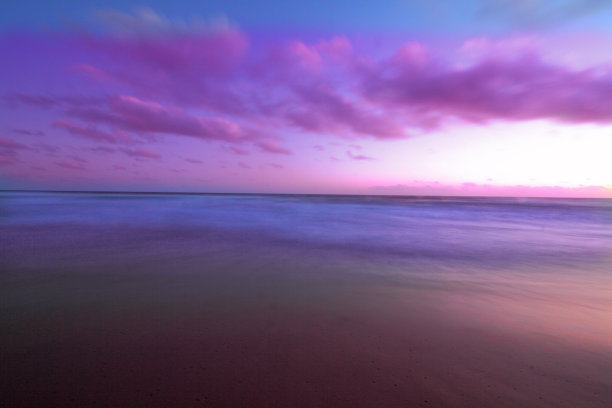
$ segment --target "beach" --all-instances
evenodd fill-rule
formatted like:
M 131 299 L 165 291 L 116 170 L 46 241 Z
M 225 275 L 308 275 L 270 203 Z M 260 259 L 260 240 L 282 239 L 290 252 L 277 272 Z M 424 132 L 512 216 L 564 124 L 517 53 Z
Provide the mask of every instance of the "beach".
M 0 192 L 0 309 L 2 394 L 7 407 L 164 407 L 168 406 L 255 407 L 610 407 L 612 397 L 612 201 L 604 199 L 422 198 L 390 197 L 50 193 Z

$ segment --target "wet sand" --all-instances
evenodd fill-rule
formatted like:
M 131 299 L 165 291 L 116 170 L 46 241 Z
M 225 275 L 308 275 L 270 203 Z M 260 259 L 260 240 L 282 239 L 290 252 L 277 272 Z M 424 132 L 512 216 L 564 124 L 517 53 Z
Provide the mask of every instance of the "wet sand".
M 186 232 L 141 230 L 122 227 L 100 230 L 53 226 L 47 231 L 40 228 L 4 228 L 3 244 L 13 256 L 4 258 L 0 298 L 1 306 L 2 392 L 5 407 L 165 407 L 169 406 L 254 407 L 609 407 L 612 403 L 612 308 L 608 280 L 557 276 L 552 281 L 544 270 L 526 280 L 520 267 L 503 273 L 475 273 L 472 265 L 458 263 L 450 276 L 437 262 L 393 261 L 332 249 L 301 247 L 199 231 L 195 237 Z M 151 241 L 175 242 L 163 251 L 151 251 Z M 63 242 L 60 228 L 70 228 L 78 240 Z

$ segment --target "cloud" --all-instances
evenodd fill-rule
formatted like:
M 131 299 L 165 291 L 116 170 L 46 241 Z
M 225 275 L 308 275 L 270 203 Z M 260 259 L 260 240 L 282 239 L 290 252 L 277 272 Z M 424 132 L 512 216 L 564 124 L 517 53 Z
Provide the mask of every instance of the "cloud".
M 110 75 L 103 70 L 94 66 L 87 64 L 77 64 L 73 69 L 77 72 L 87 76 L 92 79 L 99 81 L 108 81 L 112 79 L 111 75 Z
M 138 70 L 142 70 L 146 77 L 150 73 L 149 69 L 156 69 L 158 75 L 177 74 L 175 73 L 189 74 L 198 73 L 210 75 L 224 75 L 241 60 L 249 45 L 247 38 L 224 19 L 219 19 L 209 24 L 203 22 L 197 26 L 189 27 L 185 24 L 174 24 L 164 17 L 149 9 L 141 8 L 142 13 L 135 16 L 120 12 L 108 10 L 101 14 L 104 20 L 110 23 L 112 35 L 101 36 L 85 35 L 81 38 L 82 46 L 93 52 L 111 55 L 121 61 L 130 61 Z
M 401 138 L 406 136 L 402 127 L 391 117 L 371 112 L 371 108 L 366 104 L 359 105 L 339 93 L 337 89 L 329 85 L 302 85 L 303 81 L 301 83 L 291 84 L 291 89 L 295 98 L 294 102 L 281 113 L 291 124 L 307 131 L 319 133 L 353 133 L 358 135 L 383 139 Z
M 6 166 L 15 164 L 19 162 L 19 151 L 24 150 L 30 150 L 30 147 L 20 143 L 8 138 L 0 138 L 0 166 Z
M 493 40 L 485 37 L 465 43 L 457 53 L 439 53 L 421 43 L 410 41 L 391 50 L 370 51 L 361 38 L 334 37 L 326 40 L 260 38 L 258 33 L 248 34 L 228 25 L 219 29 L 174 21 L 147 9 L 140 9 L 133 13 L 107 12 L 101 17 L 109 30 L 93 35 L 85 33 L 50 36 L 45 44 L 52 44 L 63 67 L 72 67 L 52 80 L 77 86 L 80 94 L 56 95 L 54 82 L 41 76 L 39 94 L 24 85 L 22 92 L 8 94 L 7 101 L 24 109 L 43 108 L 62 115 L 52 126 L 70 134 L 99 143 L 169 143 L 169 136 L 185 136 L 201 140 L 222 142 L 226 151 L 245 156 L 252 147 L 271 154 L 293 154 L 280 138 L 317 136 L 317 150 L 323 150 L 324 138 L 343 140 L 342 146 L 365 139 L 393 140 L 422 135 L 457 122 L 484 124 L 493 121 L 551 120 L 560 122 L 608 124 L 612 122 L 612 69 L 605 66 L 575 69 L 545 59 L 530 37 L 522 41 Z M 14 46 L 36 56 L 46 49 L 30 39 L 33 49 L 24 46 L 26 40 L 15 34 Z M 367 156 L 348 153 L 345 159 L 368 160 Z M 347 147 L 356 153 L 359 143 Z M 460 62 L 445 59 L 460 55 Z
M 303 132 L 348 139 L 369 138 L 384 140 L 407 138 L 434 130 L 457 119 L 474 123 L 486 123 L 493 120 L 518 121 L 541 119 L 575 123 L 610 123 L 612 119 L 612 69 L 603 67 L 575 70 L 544 60 L 531 37 L 494 41 L 484 37 L 464 43 L 458 53 L 470 53 L 469 63 L 448 62 L 420 43 L 408 42 L 386 56 L 372 57 L 343 37 L 309 43 L 297 40 L 250 46 L 247 35 L 233 29 L 226 31 L 169 33 L 143 37 L 83 36 L 83 57 L 105 55 L 98 59 L 99 69 L 112 76 L 116 82 L 105 84 L 106 96 L 97 94 L 59 97 L 42 94 L 12 94 L 11 99 L 35 106 L 63 108 L 70 117 L 88 123 L 84 125 L 60 123 L 68 132 L 85 137 L 120 141 L 116 131 L 133 132 L 139 136 L 159 134 L 180 135 L 239 144 L 249 140 L 265 151 L 285 150 L 265 147 L 267 138 L 275 139 L 274 132 Z M 98 132 L 92 125 L 106 125 L 116 133 Z M 314 69 L 303 69 L 304 64 Z
M 89 149 L 90 151 L 98 153 L 114 153 L 116 150 L 112 148 L 105 146 L 98 146 Z
M 36 144 L 35 147 L 42 150 L 47 153 L 52 154 L 56 153 L 62 150 L 62 148 L 58 146 L 54 145 L 44 144 Z
M 88 163 L 88 160 L 83 158 L 79 156 L 70 156 L 70 160 L 71 159 L 77 162 L 84 163 Z
M 5 100 L 11 105 L 19 105 L 23 104 L 28 105 L 32 105 L 40 108 L 49 109 L 57 106 L 60 103 L 52 97 L 48 96 L 34 94 L 14 93 L 5 97 Z
M 66 160 L 60 162 L 56 162 L 55 164 L 60 167 L 73 170 L 84 170 L 85 168 L 84 163 Z
M 364 94 L 374 102 L 392 109 L 403 110 L 413 125 L 428 127 L 420 121 L 424 118 L 431 118 L 430 126 L 438 127 L 443 119 L 456 118 L 471 122 L 482 123 L 493 120 L 521 121 L 539 119 L 548 119 L 572 123 L 611 123 L 612 116 L 612 70 L 585 70 L 575 71 L 545 62 L 537 55 L 527 54 L 505 59 L 484 59 L 470 66 L 458 69 L 429 63 L 424 68 L 413 64 L 400 65 L 393 62 L 378 71 L 371 72 L 364 84 Z
M 0 166 L 6 166 L 14 164 L 18 162 L 18 159 L 14 152 L 15 151 L 4 151 L 0 150 Z
M 36 131 L 24 129 L 13 128 L 9 130 L 15 134 L 23 135 L 28 136 L 41 136 L 45 135 L 45 133 L 41 131 L 36 130 Z
M 18 150 L 29 149 L 26 145 L 16 142 L 14 140 L 7 138 L 0 138 L 0 149 L 14 150 Z
M 161 157 L 160 155 L 148 149 L 144 148 L 139 148 L 133 149 L 125 148 L 120 150 L 122 151 L 122 152 L 131 157 L 137 158 L 154 159 L 160 159 Z
M 229 150 L 233 153 L 237 155 L 247 155 L 249 154 L 248 150 L 245 149 L 238 146 L 229 146 L 228 149 Z
M 243 162 L 237 162 L 238 166 L 244 169 L 250 169 L 251 167 L 251 166 Z
M 64 120 L 58 120 L 52 123 L 54 128 L 62 129 L 75 136 L 99 142 L 117 143 L 117 138 L 110 134 L 106 132 L 102 131 L 90 126 L 88 127 L 72 122 Z
M 70 111 L 71 115 L 93 122 L 103 123 L 123 130 L 146 133 L 159 133 L 189 136 L 202 139 L 216 140 L 237 143 L 258 137 L 257 132 L 222 118 L 216 118 L 200 117 L 186 112 L 182 109 L 177 107 L 167 107 L 155 102 L 146 101 L 132 96 L 118 96 L 109 100 L 108 110 L 96 109 L 81 110 L 75 109 Z
M 196 164 L 200 164 L 203 163 L 202 160 L 197 159 L 193 158 L 185 158 L 185 162 L 186 161 L 190 163 Z
M 256 143 L 256 146 L 260 148 L 263 151 L 268 153 L 289 155 L 293 153 L 289 150 L 281 146 L 274 141 L 270 140 L 265 140 Z
M 368 156 L 362 155 L 356 155 L 351 152 L 347 150 L 346 152 L 347 156 L 353 160 L 364 161 L 372 161 L 377 159 Z

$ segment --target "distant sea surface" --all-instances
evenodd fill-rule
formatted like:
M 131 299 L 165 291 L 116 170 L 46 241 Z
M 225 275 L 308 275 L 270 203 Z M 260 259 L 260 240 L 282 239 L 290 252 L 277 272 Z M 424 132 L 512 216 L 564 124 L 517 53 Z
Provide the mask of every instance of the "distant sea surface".
M 83 406 L 356 407 L 436 406 L 441 407 L 612 407 L 612 199 L 424 198 L 410 197 L 0 192 L 0 334 L 2 394 L 8 406 Z

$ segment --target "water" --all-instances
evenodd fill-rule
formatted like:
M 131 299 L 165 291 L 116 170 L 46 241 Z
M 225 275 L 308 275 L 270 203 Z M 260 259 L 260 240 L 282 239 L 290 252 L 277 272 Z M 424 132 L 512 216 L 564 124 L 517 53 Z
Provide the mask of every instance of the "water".
M 612 233 L 612 199 L 419 198 L 395 197 L 54 193 L 0 192 L 1 329 L 8 370 L 4 369 L 12 395 L 11 405 L 64 406 L 152 406 L 206 404 L 213 406 L 401 406 L 415 404 L 445 406 L 609 406 L 612 399 Z M 151 372 L 170 372 L 174 379 L 155 376 Z M 35 395 L 26 391 L 33 386 L 43 390 Z M 70 382 L 77 383 L 77 391 L 70 391 Z
M 1 218 L 3 226 L 54 226 L 77 225 L 94 228 L 115 227 L 157 229 L 215 229 L 221 232 L 248 234 L 261 238 L 285 240 L 299 246 L 322 246 L 385 256 L 389 255 L 410 258 L 435 258 L 439 260 L 471 259 L 478 263 L 519 262 L 581 263 L 606 259 L 612 247 L 612 199 L 535 199 L 358 197 L 306 196 L 110 194 L 22 193 L 3 193 L 1 200 Z

